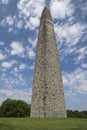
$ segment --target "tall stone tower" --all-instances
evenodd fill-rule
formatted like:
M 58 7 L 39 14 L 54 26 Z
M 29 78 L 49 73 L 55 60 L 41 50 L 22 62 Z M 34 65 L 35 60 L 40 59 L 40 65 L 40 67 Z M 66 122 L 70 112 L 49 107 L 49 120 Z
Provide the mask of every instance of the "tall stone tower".
M 43 117 L 41 118 L 48 117 L 66 117 L 66 113 L 64 97 L 64 92 L 63 88 L 61 72 L 59 59 L 56 42 L 54 30 L 54 28 L 51 15 L 49 9 L 46 7 L 45 7 L 42 13 L 40 24 L 38 40 L 36 56 L 35 67 L 33 84 L 32 97 L 31 113 L 31 117 Z

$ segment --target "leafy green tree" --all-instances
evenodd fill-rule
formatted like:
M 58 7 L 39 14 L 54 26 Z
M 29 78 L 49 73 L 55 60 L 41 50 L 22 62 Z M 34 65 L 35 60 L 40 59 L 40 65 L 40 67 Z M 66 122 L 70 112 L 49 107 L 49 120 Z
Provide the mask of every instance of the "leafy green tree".
M 67 117 L 74 117 L 74 114 L 72 110 L 67 110 Z
M 80 114 L 82 118 L 87 118 L 87 111 L 81 111 Z
M 29 118 L 30 114 L 30 105 L 25 102 L 21 100 L 18 100 L 8 99 L 4 101 L 1 106 L 0 109 L 1 110 L 0 115 L 3 117 L 27 117 L 28 116 Z
M 0 107 L 0 118 L 2 116 L 1 105 Z
M 87 118 L 87 111 L 82 111 L 74 110 L 76 111 L 68 110 L 67 111 L 67 115 L 68 117 L 81 118 Z
M 72 113 L 74 113 L 74 117 L 81 118 L 81 115 L 79 111 L 77 110 L 76 110 Z

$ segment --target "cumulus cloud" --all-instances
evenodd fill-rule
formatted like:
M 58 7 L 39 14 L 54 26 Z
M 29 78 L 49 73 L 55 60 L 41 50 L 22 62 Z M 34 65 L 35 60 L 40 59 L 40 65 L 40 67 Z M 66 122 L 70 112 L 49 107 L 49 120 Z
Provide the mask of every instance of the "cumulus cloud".
M 80 39 L 82 39 L 83 34 L 85 34 L 86 30 L 86 25 L 84 24 L 79 23 L 75 23 L 71 25 L 68 24 L 70 23 L 65 23 L 67 24 L 61 25 L 55 24 L 55 31 L 57 35 L 57 37 L 58 37 L 60 42 L 62 43 L 63 40 L 66 40 L 66 42 L 68 45 L 69 46 L 74 46 L 78 43 Z
M 73 13 L 74 11 L 72 3 L 71 5 L 71 0 L 51 0 L 50 5 L 50 9 L 52 13 L 52 15 L 54 18 L 63 19 L 61 18 L 66 18 L 67 16 L 70 17 Z
M 13 31 L 14 30 L 11 26 L 8 30 L 9 33 Z
M 36 17 L 31 17 L 26 21 L 25 22 L 24 28 L 27 29 L 29 28 L 30 30 L 34 30 L 38 27 L 39 23 L 39 19 Z
M 32 48 L 28 48 L 28 56 L 30 59 L 34 59 L 35 57 L 35 53 L 33 49 Z
M 17 5 L 18 11 L 19 9 L 19 13 L 18 16 L 20 20 L 21 18 L 23 22 L 24 21 L 25 26 L 24 24 L 25 29 L 26 29 L 30 28 L 28 29 L 33 30 L 37 28 L 39 24 L 39 20 L 41 15 L 42 9 L 44 8 L 45 4 L 45 0 L 38 0 L 34 1 L 30 0 L 31 1 L 27 0 L 20 0 Z
M 81 65 L 82 68 L 87 69 L 87 64 L 83 63 Z
M 24 28 L 27 29 L 29 28 L 31 30 L 36 30 L 34 29 L 38 28 L 40 19 L 36 16 L 35 17 L 33 16 L 32 18 L 32 16 L 28 18 L 29 19 L 25 21 L 25 23 Z
M 37 38 L 35 39 L 31 39 L 33 38 L 28 37 L 28 40 L 29 44 L 33 47 L 31 48 L 35 48 L 37 43 Z
M 5 59 L 6 57 L 6 55 L 3 55 L 0 51 L 0 61 Z
M 85 24 L 82 24 L 78 22 L 79 23 L 75 23 L 71 25 L 68 23 L 62 25 L 58 25 L 56 22 L 55 26 L 55 30 L 58 43 L 58 45 L 61 57 L 61 60 L 63 60 L 65 56 L 67 56 L 71 54 L 77 54 L 78 52 L 78 60 L 80 61 L 81 58 L 82 60 L 83 54 L 82 56 L 79 54 L 82 54 L 78 51 L 80 50 L 76 48 L 79 46 L 80 46 L 79 43 L 79 41 L 83 40 L 85 36 L 86 31 L 86 27 L 87 28 Z M 85 49 L 84 51 L 86 51 Z
M 15 74 L 16 76 L 18 75 L 19 69 L 18 67 L 14 67 L 14 69 L 11 71 L 11 74 Z M 17 74 L 17 75 L 16 74 Z
M 81 22 L 82 21 L 78 22 L 80 21 L 75 22 L 75 15 L 73 15 L 75 12 L 74 4 L 70 1 L 72 0 L 51 0 L 50 5 L 50 9 L 52 13 L 53 17 L 53 18 L 60 19 L 56 21 L 55 26 L 55 30 L 58 43 L 59 52 L 61 57 L 61 61 L 62 60 L 67 56 L 71 55 L 76 54 L 76 57 L 72 60 L 77 64 L 79 64 L 86 56 L 86 48 L 82 54 L 79 50 L 81 49 L 80 44 L 81 40 L 83 43 L 85 38 L 86 41 L 87 36 L 86 38 L 87 30 L 87 26 L 86 24 Z M 63 18 L 67 18 L 66 22 L 64 22 Z M 81 10 L 83 6 L 81 4 Z M 59 20 L 61 20 L 61 23 L 59 23 Z
M 14 21 L 12 16 L 7 16 L 6 19 L 6 23 L 10 26 L 14 24 Z
M 42 10 L 45 4 L 45 0 L 38 0 L 34 1 L 30 0 L 20 0 L 17 5 L 17 7 L 19 10 L 21 14 L 21 15 L 25 15 L 27 17 L 32 16 L 36 16 L 40 17 L 41 13 Z M 20 17 L 21 17 L 21 16 L 20 15 Z
M 25 80 L 27 79 L 23 76 L 24 75 L 19 72 L 19 68 L 15 67 L 10 73 L 11 74 L 6 75 L 6 72 L 5 75 L 1 76 L 0 81 L 0 83 L 1 85 L 4 81 L 4 88 L 8 88 L 9 89 L 10 88 L 19 87 L 19 89 L 26 88 L 28 85 L 28 81 L 27 84 Z M 7 69 L 7 68 L 6 67 L 6 69 Z
M 67 91 L 68 89 L 68 93 L 69 91 L 71 95 L 76 94 L 86 94 L 87 92 L 87 71 L 79 68 L 78 68 L 73 72 L 69 73 L 65 72 L 63 72 L 63 82 L 65 87 L 68 87 Z
M 24 74 L 19 71 L 25 69 L 26 64 L 25 66 L 25 64 L 20 64 L 20 66 L 12 68 L 12 69 L 9 73 L 9 75 L 7 72 L 7 74 L 3 72 L 2 76 L 1 74 L 0 77 L 0 84 L 3 84 L 4 82 L 4 88 L 2 89 L 1 87 L 0 92 L 0 93 L 2 96 L 1 95 L 0 99 L 2 99 L 0 102 L 1 103 L 4 99 L 5 101 L 5 98 L 19 99 L 24 100 L 29 103 L 31 102 L 31 85 L 29 88 L 30 82 L 31 78 L 30 80 L 28 76 L 28 80 L 26 83 L 27 78 L 23 75 Z M 1 98 L 2 97 L 4 98 Z
M 79 7 L 77 8 L 80 8 L 81 12 L 81 14 L 83 18 L 87 16 L 87 1 L 80 1 Z
M 4 45 L 5 43 L 2 41 L 0 41 L 0 46 Z
M 36 17 L 30 17 L 30 23 L 35 26 L 37 27 L 39 24 L 39 19 Z
M 34 64 L 36 63 L 33 63 L 30 67 L 29 65 L 29 69 L 33 70 L 34 68 Z
M 14 15 L 13 17 L 10 15 L 6 17 L 1 21 L 1 24 L 4 28 L 7 24 L 7 26 L 13 26 L 16 18 Z
M 1 20 L 1 23 L 0 21 L 1 26 L 6 27 L 8 27 L 8 32 L 11 32 L 15 29 L 22 29 L 24 24 L 23 21 L 16 16 L 15 15 L 13 16 L 10 15 Z
M 74 58 L 75 62 L 75 64 L 82 63 L 83 61 L 87 56 L 87 47 L 86 46 L 84 47 L 77 48 L 79 49 L 75 51 L 77 52 L 75 52 L 77 55 L 78 56 Z
M 10 45 L 11 49 L 12 47 L 11 54 L 12 55 L 19 55 L 23 53 L 24 51 L 24 49 L 21 43 L 17 41 L 12 41 L 12 43 Z
M 7 62 L 5 61 L 1 63 L 1 65 L 2 67 L 7 69 L 11 67 L 16 63 L 18 62 L 14 60 L 10 61 L 12 62 Z
M 23 20 L 22 22 L 21 20 L 17 22 L 16 26 L 18 29 L 22 29 L 23 27 Z
M 20 0 L 19 2 L 18 0 L 17 7 L 18 11 L 18 15 L 12 15 L 14 16 L 9 15 L 1 20 L 1 26 L 6 27 L 7 25 L 8 29 L 8 32 L 14 31 L 14 29 L 22 29 L 24 27 L 26 29 L 34 30 L 38 27 L 41 14 L 43 7 L 44 9 L 45 4 L 45 0 L 38 0 L 34 1 L 30 0 Z M 13 26 L 14 24 L 14 28 Z
M 3 4 L 7 5 L 9 2 L 9 0 L 1 0 L 2 4 Z
M 20 70 L 24 70 L 26 68 L 26 64 L 21 64 L 19 67 Z
M 0 89 L 0 93 L 3 97 L 4 94 L 4 96 L 2 99 L 0 96 L 1 101 L 0 99 L 0 105 L 5 99 L 9 98 L 14 99 L 20 99 L 26 101 L 27 103 L 31 103 L 31 88 L 19 90 L 20 89 L 14 89 L 16 88 L 10 89 L 5 89 L 7 88 L 3 89 Z

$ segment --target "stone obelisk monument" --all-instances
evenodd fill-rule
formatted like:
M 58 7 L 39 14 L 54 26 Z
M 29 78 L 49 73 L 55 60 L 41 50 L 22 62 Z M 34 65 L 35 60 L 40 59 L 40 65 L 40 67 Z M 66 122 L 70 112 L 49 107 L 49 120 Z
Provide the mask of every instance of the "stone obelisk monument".
M 48 8 L 46 7 L 45 7 L 42 13 L 40 24 L 38 40 L 36 55 L 35 67 L 33 84 L 32 97 L 31 113 L 31 117 L 43 117 L 41 118 L 48 117 L 66 117 L 66 113 L 64 97 L 64 92 L 63 88 L 61 72 L 59 59 L 55 36 L 53 23 L 52 20 L 51 14 Z

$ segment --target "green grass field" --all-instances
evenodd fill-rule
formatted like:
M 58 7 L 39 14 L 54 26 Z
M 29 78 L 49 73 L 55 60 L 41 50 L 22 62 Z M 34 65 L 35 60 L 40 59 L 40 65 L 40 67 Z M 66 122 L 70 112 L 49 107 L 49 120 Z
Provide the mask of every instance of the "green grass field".
M 0 130 L 87 130 L 87 119 L 70 118 L 64 119 L 51 119 L 47 118 L 41 119 L 25 118 L 0 118 Z

